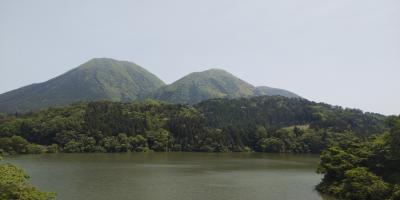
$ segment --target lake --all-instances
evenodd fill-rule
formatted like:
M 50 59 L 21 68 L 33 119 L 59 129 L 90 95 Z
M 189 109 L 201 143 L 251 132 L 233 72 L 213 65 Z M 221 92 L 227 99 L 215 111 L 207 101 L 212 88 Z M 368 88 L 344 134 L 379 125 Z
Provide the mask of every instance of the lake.
M 76 200 L 80 199 L 91 200 L 105 200 L 124 199 L 147 200 L 240 200 L 246 199 L 257 200 L 327 200 L 327 197 L 323 197 L 314 190 L 315 185 L 321 180 L 321 175 L 315 173 L 319 158 L 315 155 L 299 155 L 255 153 L 150 153 L 96 154 L 63 154 L 23 155 L 8 157 L 7 161 L 25 169 L 31 177 L 31 182 L 42 190 L 56 192 L 58 200 Z

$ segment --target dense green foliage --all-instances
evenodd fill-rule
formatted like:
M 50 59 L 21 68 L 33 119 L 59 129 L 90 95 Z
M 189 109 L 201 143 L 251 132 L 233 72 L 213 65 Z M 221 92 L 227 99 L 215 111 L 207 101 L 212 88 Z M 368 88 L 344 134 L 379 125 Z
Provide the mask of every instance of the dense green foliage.
M 55 199 L 55 193 L 42 192 L 38 190 L 34 187 L 28 182 L 28 177 L 23 170 L 20 169 L 13 165 L 7 163 L 3 163 L 1 156 L 0 159 L 0 199 L 9 200 L 46 200 Z
M 153 91 L 164 85 L 162 81 L 154 75 L 147 71 L 143 68 L 133 63 L 104 58 L 93 59 L 70 71 L 62 75 L 43 83 L 30 85 L 22 88 L 5 93 L 0 95 L 0 112 L 23 112 L 33 110 L 37 110 L 51 106 L 56 106 L 67 105 L 74 102 L 83 101 L 89 101 L 105 99 L 115 101 L 123 101 L 134 100 L 140 98 L 149 92 Z
M 0 150 L 8 153 L 15 154 L 38 154 L 46 152 L 51 152 L 56 151 L 58 148 L 56 144 L 47 147 L 47 148 L 41 145 L 29 143 L 26 139 L 22 138 L 21 136 L 13 135 L 14 136 L 0 138 Z M 56 150 L 52 150 L 52 149 L 56 149 Z M 46 149 L 48 148 L 49 150 Z
M 298 98 L 272 97 L 264 96 L 251 98 L 208 100 L 194 106 L 177 104 L 167 104 L 151 100 L 129 103 L 120 103 L 103 101 L 87 103 L 79 103 L 63 108 L 52 108 L 40 112 L 0 118 L 0 149 L 9 153 L 53 152 L 59 150 L 66 152 L 116 152 L 139 151 L 202 151 L 213 152 L 236 151 L 291 152 L 306 152 L 317 153 L 331 145 L 352 140 L 357 137 L 382 132 L 385 127 L 383 123 L 384 117 L 376 114 L 364 113 L 358 110 L 344 109 L 323 104 L 319 104 Z
M 340 107 L 321 103 L 317 103 L 302 99 L 297 98 L 293 99 L 283 98 L 285 97 L 272 96 L 274 97 L 257 97 L 249 99 L 234 99 L 230 100 L 222 99 L 218 99 L 205 101 L 194 106 L 203 112 L 208 125 L 212 127 L 216 127 L 233 125 L 241 127 L 248 127 L 263 126 L 267 128 L 278 128 L 295 125 L 304 124 L 308 124 L 313 129 L 318 130 L 323 129 L 338 132 L 352 131 L 361 136 L 367 136 L 373 134 L 382 132 L 384 128 L 383 120 L 384 116 L 372 113 L 365 113 L 360 110 L 354 109 L 344 109 Z
M 300 97 L 297 95 L 288 91 L 275 88 L 265 87 L 255 87 L 248 83 L 221 69 L 212 69 L 204 71 L 192 73 L 169 85 L 161 88 L 150 97 L 172 103 L 184 103 L 195 104 L 207 99 L 224 98 L 232 98 L 247 97 L 267 95 L 271 96 L 273 95 L 277 95 L 289 97 Z
M 318 189 L 323 192 L 337 197 L 341 199 L 358 200 L 396 200 L 400 199 L 400 116 L 398 117 L 390 117 L 387 119 L 390 130 L 389 132 L 372 138 L 362 142 L 357 140 L 344 143 L 340 143 L 333 146 L 324 151 L 321 155 L 321 162 L 319 167 L 319 171 L 324 174 L 323 182 L 319 184 Z

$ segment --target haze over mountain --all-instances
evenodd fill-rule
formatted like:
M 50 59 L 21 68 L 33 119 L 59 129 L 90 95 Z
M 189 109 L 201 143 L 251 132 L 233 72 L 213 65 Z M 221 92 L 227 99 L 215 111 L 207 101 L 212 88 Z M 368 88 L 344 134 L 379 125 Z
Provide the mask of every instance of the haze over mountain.
M 42 83 L 29 85 L 0 95 L 0 112 L 16 112 L 33 111 L 52 106 L 61 106 L 80 101 L 108 100 L 115 101 L 130 101 L 141 99 L 151 98 L 173 103 L 187 103 L 192 104 L 197 103 L 203 100 L 217 98 L 231 98 L 248 97 L 264 95 L 279 95 L 287 97 L 300 97 L 290 91 L 267 87 L 256 87 L 248 83 L 221 69 L 212 69 L 201 72 L 194 72 L 169 85 L 165 85 L 158 77 L 132 62 L 120 61 L 108 58 L 95 58 L 57 77 Z

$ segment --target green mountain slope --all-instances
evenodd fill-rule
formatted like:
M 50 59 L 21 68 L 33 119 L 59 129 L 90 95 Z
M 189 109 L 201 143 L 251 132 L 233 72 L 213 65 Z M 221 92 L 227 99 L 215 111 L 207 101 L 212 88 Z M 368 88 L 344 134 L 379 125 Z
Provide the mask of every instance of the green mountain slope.
M 256 87 L 248 83 L 221 69 L 212 69 L 204 71 L 192 73 L 173 83 L 158 90 L 152 95 L 149 97 L 172 103 L 185 103 L 194 104 L 208 99 L 221 98 L 236 98 L 258 96 L 266 95 L 271 96 L 279 95 L 287 97 L 299 97 L 299 96 L 291 92 L 284 90 L 262 86 L 263 87 Z
M 275 88 L 264 86 L 258 86 L 260 87 L 256 87 L 255 92 L 255 96 L 261 96 L 265 95 L 272 96 L 282 96 L 292 98 L 300 98 L 300 96 L 292 92 L 282 89 Z
M 134 100 L 164 85 L 164 83 L 157 77 L 141 67 L 131 62 L 121 61 L 105 58 L 93 59 L 66 73 L 43 83 L 29 85 L 0 95 L 0 111 L 5 112 L 10 112 L 36 110 L 51 106 L 59 106 L 68 104 L 79 101 L 88 101 L 104 99 L 116 101 L 123 101 Z
M 143 68 L 133 63 L 106 58 L 97 58 L 89 61 L 74 69 L 69 71 L 64 74 L 43 83 L 29 85 L 0 95 L 0 112 L 5 112 L 9 113 L 33 111 L 54 106 L 62 106 L 81 101 L 107 100 L 124 102 L 139 99 L 155 99 L 172 103 L 183 103 L 194 104 L 205 100 L 219 98 L 227 98 L 229 99 L 247 97 L 261 96 L 265 95 L 272 96 L 278 95 L 291 98 L 299 96 L 291 92 L 284 90 L 262 86 L 263 87 L 256 87 L 248 83 L 221 69 L 212 69 L 201 72 L 192 73 L 169 85 L 165 85 L 160 79 Z
M 217 69 L 212 69 L 201 72 L 194 72 L 171 84 L 160 89 L 154 94 L 151 97 L 164 101 L 175 103 L 186 103 L 193 104 L 207 99 L 218 98 L 228 98 L 249 97 L 253 95 L 254 86 L 251 85 L 229 73 L 223 70 Z

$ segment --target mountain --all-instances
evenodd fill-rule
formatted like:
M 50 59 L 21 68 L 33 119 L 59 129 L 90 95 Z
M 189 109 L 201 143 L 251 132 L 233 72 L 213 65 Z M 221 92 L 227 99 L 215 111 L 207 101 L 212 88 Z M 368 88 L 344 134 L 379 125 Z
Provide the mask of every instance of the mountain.
M 172 103 L 183 103 L 194 104 L 208 99 L 223 98 L 231 99 L 236 98 L 260 96 L 266 95 L 269 96 L 281 95 L 279 96 L 300 98 L 299 96 L 291 92 L 285 90 L 263 86 L 256 87 L 236 77 L 230 73 L 220 69 L 212 69 L 201 72 L 195 72 L 188 75 L 169 85 L 165 85 L 158 77 L 132 62 L 120 61 L 108 58 L 95 58 L 59 76 L 45 82 L 26 86 L 0 95 L 0 112 L 6 112 L 8 113 L 34 111 L 49 107 L 62 106 L 81 101 L 107 100 L 124 102 L 133 100 L 154 99 Z
M 221 69 L 212 69 L 204 71 L 192 73 L 169 85 L 162 87 L 149 97 L 172 103 L 185 103 L 194 104 L 208 99 L 221 98 L 234 98 L 258 96 L 266 95 L 270 96 L 275 95 L 279 95 L 287 97 L 300 97 L 297 95 L 288 91 L 264 86 L 260 87 L 256 87 L 248 83 Z
M 127 101 L 137 99 L 165 85 L 163 82 L 153 74 L 134 63 L 105 58 L 95 58 L 68 72 L 50 80 L 42 83 L 29 85 L 0 95 L 0 112 L 10 112 L 36 110 L 51 106 L 59 106 L 68 104 L 79 101 L 89 101 L 105 99 L 115 101 Z
M 282 96 L 290 98 L 300 98 L 300 96 L 292 92 L 282 89 L 275 88 L 264 86 L 257 86 L 255 90 L 255 96 L 261 96 L 265 95 L 272 96 Z
M 168 102 L 177 103 L 186 103 L 193 104 L 207 99 L 216 98 L 228 98 L 249 97 L 253 95 L 254 86 L 253 86 L 225 71 L 220 69 L 212 69 L 201 72 L 196 72 L 192 73 L 169 85 L 162 87 L 153 95 L 150 97 Z

